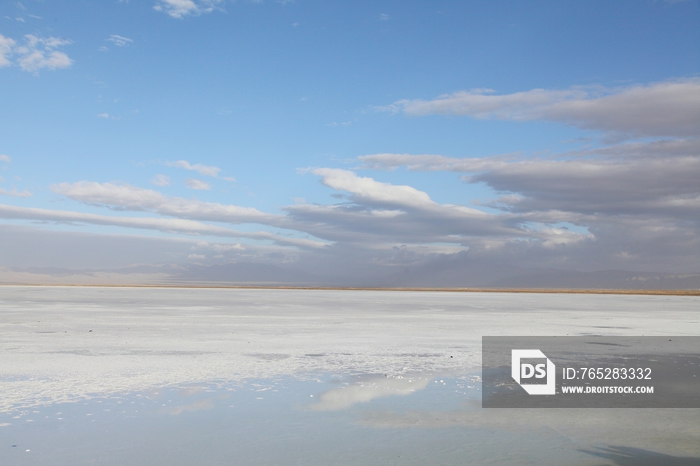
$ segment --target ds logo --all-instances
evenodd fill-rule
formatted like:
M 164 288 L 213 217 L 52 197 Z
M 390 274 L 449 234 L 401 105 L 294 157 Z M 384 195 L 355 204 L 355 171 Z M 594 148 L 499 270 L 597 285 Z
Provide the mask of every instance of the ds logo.
M 512 350 L 512 362 L 511 371 L 513 379 L 530 395 L 552 395 L 556 394 L 555 381 L 555 365 L 539 350 Z

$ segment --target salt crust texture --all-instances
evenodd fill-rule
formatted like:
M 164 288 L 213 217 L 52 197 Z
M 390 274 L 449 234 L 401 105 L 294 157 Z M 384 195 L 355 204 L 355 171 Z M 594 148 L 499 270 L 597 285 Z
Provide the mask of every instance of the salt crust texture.
M 385 374 L 391 377 L 469 374 L 479 372 L 481 335 L 700 335 L 700 297 L 605 295 L 299 290 L 187 289 L 66 287 L 2 287 L 0 296 L 0 412 L 169 385 L 207 382 L 242 383 L 248 380 L 289 376 L 304 378 L 325 374 Z

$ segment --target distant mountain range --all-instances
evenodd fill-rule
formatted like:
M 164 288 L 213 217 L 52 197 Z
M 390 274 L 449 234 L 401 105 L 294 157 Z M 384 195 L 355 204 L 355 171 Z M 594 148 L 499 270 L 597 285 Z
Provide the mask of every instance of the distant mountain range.
M 293 268 L 259 263 L 235 263 L 206 266 L 202 265 L 137 265 L 119 269 L 97 270 L 75 270 L 55 268 L 0 269 L 0 283 L 95 284 L 182 284 L 223 285 L 298 286 L 390 288 L 498 288 L 553 289 L 700 290 L 700 273 L 661 273 L 612 270 L 586 272 L 552 269 L 528 269 L 509 266 L 505 264 L 471 264 L 456 260 L 449 262 L 431 263 L 418 266 L 377 270 L 377 275 L 365 277 L 351 277 L 339 275 L 317 274 Z
M 595 289 L 623 289 L 627 290 L 636 289 L 681 290 L 700 289 L 700 274 L 682 274 L 634 272 L 619 270 L 612 270 L 589 272 L 583 272 L 560 270 L 552 270 L 542 273 L 536 273 L 505 278 L 493 282 L 491 286 L 497 288 L 516 288 Z

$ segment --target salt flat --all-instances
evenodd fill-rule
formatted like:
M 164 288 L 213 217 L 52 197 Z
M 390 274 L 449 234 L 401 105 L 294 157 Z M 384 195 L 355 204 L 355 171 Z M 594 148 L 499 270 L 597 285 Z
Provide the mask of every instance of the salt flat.
M 466 293 L 369 291 L 54 287 L 4 287 L 0 288 L 0 431 L 9 439 L 0 452 L 16 464 L 102 464 L 106 466 L 125 464 L 223 464 L 235 458 L 238 464 L 505 464 L 595 466 L 602 464 L 697 464 L 700 459 L 700 409 L 480 409 L 481 335 L 700 335 L 700 297 L 572 294 Z M 606 351 L 603 345 L 590 351 Z
M 281 376 L 308 377 L 319 373 L 342 374 L 386 374 L 390 375 L 463 374 L 479 370 L 481 335 L 700 335 L 700 297 L 543 294 L 410 292 L 372 291 L 39 287 L 0 287 L 0 413 L 15 409 L 176 384 L 215 381 L 242 382 L 249 379 Z

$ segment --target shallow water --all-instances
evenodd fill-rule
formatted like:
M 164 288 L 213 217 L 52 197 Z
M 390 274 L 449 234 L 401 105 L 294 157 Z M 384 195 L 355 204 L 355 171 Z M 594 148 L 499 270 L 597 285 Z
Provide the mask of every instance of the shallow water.
M 565 465 L 700 464 L 700 410 L 678 409 L 480 409 L 480 335 L 700 335 L 698 298 L 680 297 L 306 291 L 234 290 L 185 290 L 1 287 L 0 300 L 0 464 L 204 465 L 317 464 L 556 464 Z
M 361 386 L 370 390 L 381 387 L 383 376 L 366 376 L 342 380 L 326 377 L 315 380 L 261 380 L 234 387 L 223 385 L 194 385 L 156 389 L 151 391 L 49 406 L 3 416 L 3 440 L 2 455 L 10 464 L 103 465 L 132 465 L 302 464 L 306 465 L 337 464 L 540 464 L 544 461 L 563 465 L 594 464 L 594 458 L 578 450 L 587 445 L 543 429 L 521 431 L 488 427 L 451 425 L 422 427 L 420 417 L 413 425 L 393 426 L 380 424 L 394 417 L 420 413 L 425 421 L 440 422 L 440 414 L 477 411 L 480 384 L 473 378 L 446 378 L 414 383 L 426 387 L 407 394 L 388 394 L 363 402 L 330 403 L 316 400 Z

